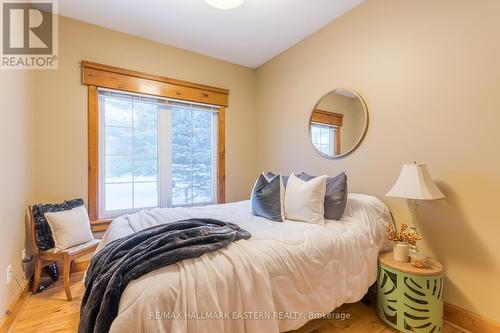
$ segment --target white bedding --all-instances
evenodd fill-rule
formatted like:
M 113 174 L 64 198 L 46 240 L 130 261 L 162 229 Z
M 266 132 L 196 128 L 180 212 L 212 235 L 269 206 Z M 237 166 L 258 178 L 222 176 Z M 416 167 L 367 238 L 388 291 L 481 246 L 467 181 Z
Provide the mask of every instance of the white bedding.
M 110 332 L 223 332 L 231 333 L 248 332 L 280 332 L 298 328 L 311 319 L 310 313 L 328 313 L 344 303 L 355 302 L 361 299 L 371 284 L 375 282 L 378 253 L 389 249 L 390 244 L 386 241 L 384 227 L 392 221 L 387 207 L 375 197 L 350 193 L 344 217 L 339 221 L 327 221 L 326 226 L 290 221 L 279 223 L 251 215 L 250 201 L 243 201 L 229 204 L 191 208 L 155 209 L 117 218 L 112 222 L 101 243 L 98 250 L 113 240 L 154 225 L 192 217 L 210 217 L 238 224 L 252 234 L 251 239 L 234 242 L 224 249 L 156 270 L 130 283 L 125 290 L 120 301 L 119 313 L 112 325 Z

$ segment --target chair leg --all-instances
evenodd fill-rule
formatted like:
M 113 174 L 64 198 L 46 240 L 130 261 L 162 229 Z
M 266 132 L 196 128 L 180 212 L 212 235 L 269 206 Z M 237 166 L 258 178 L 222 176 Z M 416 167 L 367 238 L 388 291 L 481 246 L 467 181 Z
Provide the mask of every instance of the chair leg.
M 72 299 L 70 287 L 70 274 L 71 260 L 70 262 L 69 257 L 67 254 L 64 256 L 63 267 L 63 276 L 65 292 L 67 297 L 68 301 L 71 301 Z
M 37 293 L 38 290 L 40 285 L 42 270 L 42 263 L 38 256 L 39 255 L 35 255 L 34 266 L 34 278 L 32 288 L 32 292 L 33 294 Z

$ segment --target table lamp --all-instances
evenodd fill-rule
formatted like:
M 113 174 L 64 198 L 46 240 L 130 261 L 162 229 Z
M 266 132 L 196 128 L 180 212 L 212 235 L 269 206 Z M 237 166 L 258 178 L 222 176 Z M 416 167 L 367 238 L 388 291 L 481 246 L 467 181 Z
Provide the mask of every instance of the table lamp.
M 386 196 L 390 197 L 403 198 L 408 199 L 409 208 L 412 215 L 412 221 L 411 230 L 418 235 L 417 224 L 417 200 L 434 200 L 444 198 L 444 195 L 435 184 L 429 174 L 425 164 L 418 164 L 415 162 L 412 164 L 404 164 L 398 179 Z M 410 251 L 416 251 L 418 247 L 410 245 Z

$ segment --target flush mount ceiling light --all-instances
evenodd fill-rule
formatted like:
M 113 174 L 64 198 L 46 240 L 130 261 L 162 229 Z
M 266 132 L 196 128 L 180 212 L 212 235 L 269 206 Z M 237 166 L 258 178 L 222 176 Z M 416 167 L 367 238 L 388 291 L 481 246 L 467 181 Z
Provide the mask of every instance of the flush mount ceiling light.
M 205 0 L 206 3 L 213 7 L 217 9 L 224 9 L 222 10 L 232 9 L 236 8 L 243 4 L 244 0 Z

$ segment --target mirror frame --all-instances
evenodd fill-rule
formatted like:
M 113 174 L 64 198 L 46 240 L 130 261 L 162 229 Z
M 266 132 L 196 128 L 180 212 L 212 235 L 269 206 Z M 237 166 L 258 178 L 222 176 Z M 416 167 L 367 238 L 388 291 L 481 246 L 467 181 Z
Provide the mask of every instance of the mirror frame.
M 333 90 L 329 91 L 321 96 L 318 101 L 314 106 L 310 114 L 308 124 L 308 139 L 311 145 L 318 154 L 323 157 L 329 159 L 338 159 L 343 158 L 349 155 L 357 149 L 365 137 L 368 130 L 369 121 L 369 117 L 368 108 L 365 100 L 359 93 L 352 89 L 348 88 L 338 88 Z M 322 100 L 327 96 L 341 90 L 348 91 L 355 95 L 360 101 L 362 106 L 365 117 L 365 123 L 364 121 L 363 131 L 361 135 L 352 148 L 345 152 L 339 155 L 331 156 L 323 153 L 318 150 L 314 145 L 312 141 L 311 134 L 311 123 L 313 114 Z

